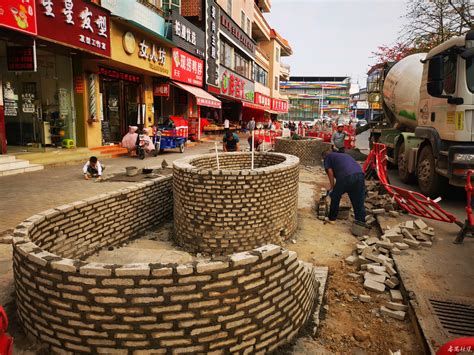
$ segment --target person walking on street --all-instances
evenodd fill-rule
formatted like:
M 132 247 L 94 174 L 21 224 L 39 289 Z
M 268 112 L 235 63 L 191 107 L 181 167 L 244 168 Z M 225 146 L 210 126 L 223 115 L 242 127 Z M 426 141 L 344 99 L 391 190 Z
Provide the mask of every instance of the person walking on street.
M 247 127 L 250 133 L 251 134 L 255 129 L 256 125 L 254 117 L 252 117 L 250 121 L 248 123 Z
M 329 194 L 331 198 L 330 209 L 328 219 L 331 224 L 335 224 L 339 210 L 339 206 L 342 195 L 348 193 L 355 215 L 355 220 L 365 225 L 366 212 L 364 204 L 365 202 L 365 177 L 359 164 L 350 156 L 344 153 L 333 152 L 329 149 L 323 153 L 324 165 L 330 185 Z
M 240 147 L 239 138 L 237 134 L 230 132 L 232 131 L 227 131 L 224 136 L 223 141 L 223 148 L 224 152 L 236 152 L 240 151 Z
M 344 131 L 344 124 L 340 122 L 337 126 L 337 129 L 333 134 L 331 138 L 331 142 L 333 149 L 339 152 L 344 153 L 345 150 L 344 145 L 345 139 L 347 135 Z

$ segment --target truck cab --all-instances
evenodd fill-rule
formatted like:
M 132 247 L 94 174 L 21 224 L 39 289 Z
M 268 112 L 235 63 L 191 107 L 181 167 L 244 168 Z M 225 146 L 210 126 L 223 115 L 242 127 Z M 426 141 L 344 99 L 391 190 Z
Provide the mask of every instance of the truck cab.
M 412 149 L 409 170 L 416 173 L 421 191 L 428 195 L 435 195 L 448 180 L 450 184 L 460 186 L 465 184 L 466 170 L 474 167 L 474 30 L 463 36 L 453 38 L 436 47 L 429 52 L 423 62 L 423 70 L 417 118 L 417 126 L 414 132 L 415 138 L 419 141 L 418 148 Z

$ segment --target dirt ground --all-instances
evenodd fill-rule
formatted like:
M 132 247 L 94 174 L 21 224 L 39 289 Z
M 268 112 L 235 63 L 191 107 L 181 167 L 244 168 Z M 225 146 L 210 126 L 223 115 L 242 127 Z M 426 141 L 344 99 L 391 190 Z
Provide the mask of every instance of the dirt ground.
M 357 241 L 350 233 L 350 220 L 341 220 L 335 225 L 325 224 L 317 219 L 312 207 L 321 187 L 328 187 L 327 178 L 322 174 L 311 172 L 307 169 L 302 169 L 300 174 L 299 209 L 299 228 L 295 237 L 296 244 L 290 243 L 286 247 L 297 252 L 300 259 L 318 266 L 329 266 L 329 276 L 323 309 L 323 318 L 320 325 L 318 338 L 314 339 L 307 337 L 298 339 L 293 349 L 292 354 L 331 354 L 335 353 L 348 354 L 388 354 L 389 350 L 393 351 L 400 350 L 402 354 L 423 354 L 423 350 L 419 345 L 415 336 L 415 330 L 409 319 L 401 321 L 386 317 L 378 313 L 379 307 L 389 300 L 389 293 L 377 294 L 363 289 L 361 282 L 352 280 L 347 274 L 355 271 L 355 267 L 346 265 L 344 259 L 350 255 Z M 373 297 L 370 303 L 361 303 L 356 296 L 360 294 L 368 294 Z

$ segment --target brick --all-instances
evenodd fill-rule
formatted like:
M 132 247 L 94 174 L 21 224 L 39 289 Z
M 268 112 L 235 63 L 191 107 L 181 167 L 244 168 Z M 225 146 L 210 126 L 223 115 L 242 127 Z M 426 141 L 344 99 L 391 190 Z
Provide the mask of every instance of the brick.
M 385 285 L 382 283 L 369 279 L 365 279 L 364 284 L 364 288 L 368 289 L 368 290 L 381 293 L 385 291 Z
M 131 299 L 131 302 L 134 304 L 150 304 L 161 303 L 164 301 L 164 297 L 162 296 L 158 296 L 154 297 L 135 297 Z
M 142 263 L 140 264 L 130 264 L 124 265 L 120 268 L 115 269 L 115 273 L 118 277 L 123 276 L 149 276 L 150 274 L 150 269 L 147 264 Z
M 120 303 L 122 304 L 127 302 L 127 300 L 123 298 L 117 297 L 105 297 L 99 296 L 94 298 L 97 303 L 114 304 Z
M 409 249 L 410 246 L 408 244 L 401 242 L 398 242 L 394 243 L 395 246 L 396 247 L 400 250 L 404 250 Z
M 81 275 L 100 276 L 111 276 L 112 272 L 112 269 L 110 269 L 104 268 L 105 264 L 94 263 L 90 263 L 86 265 L 79 268 L 80 273 Z
M 161 268 L 155 269 L 151 269 L 151 275 L 159 277 L 170 276 L 172 275 L 173 269 L 168 267 L 163 267 Z
M 219 300 L 206 300 L 208 301 L 192 302 L 188 304 L 189 309 L 194 309 L 205 308 L 214 306 L 219 305 Z
M 241 253 L 237 253 L 230 256 L 231 260 L 234 266 L 239 266 L 253 264 L 258 261 L 258 256 L 252 255 L 247 253 L 247 252 L 243 252 Z
M 195 317 L 194 313 L 188 312 L 184 312 L 186 313 L 177 313 L 165 314 L 164 313 L 163 318 L 165 321 L 172 320 L 178 320 L 182 319 L 193 318 Z
M 404 243 L 410 246 L 411 247 L 416 249 L 420 247 L 420 245 L 421 245 L 419 241 L 408 239 L 404 239 Z
M 345 262 L 349 265 L 353 265 L 357 263 L 358 257 L 354 256 L 350 255 L 352 256 L 347 257 L 345 260 Z
M 170 340 L 162 340 L 160 341 L 160 345 L 164 347 L 168 347 L 181 346 L 192 345 L 192 341 L 189 339 L 174 339 Z
M 383 306 L 380 307 L 380 312 L 384 315 L 400 320 L 404 320 L 405 318 L 406 313 L 403 311 L 397 311 L 391 310 Z
M 70 259 L 63 259 L 56 261 L 52 261 L 50 265 L 53 270 L 56 270 L 66 272 L 70 272 L 74 273 L 78 271 L 77 270 L 76 266 L 74 266 L 74 260 Z
M 418 219 L 414 221 L 414 224 L 418 229 L 423 230 L 429 227 L 428 226 L 424 221 L 420 220 L 422 219 Z
M 165 331 L 154 333 L 152 333 L 152 337 L 156 339 L 172 337 L 180 337 L 184 336 L 184 330 L 180 330 L 176 331 Z
M 215 325 L 202 328 L 197 328 L 192 330 L 190 334 L 191 334 L 191 336 L 199 335 L 207 333 L 209 333 L 217 331 L 221 329 L 221 325 L 219 324 L 217 325 Z
M 376 274 L 374 273 L 366 272 L 364 275 L 364 279 L 367 280 L 372 280 L 377 282 L 382 283 L 385 281 L 386 277 L 383 275 Z
M 229 267 L 229 263 L 225 262 L 217 262 L 209 261 L 207 262 L 200 262 L 196 265 L 196 269 L 198 273 L 204 273 L 209 272 L 220 271 L 228 268 Z
M 171 312 L 179 311 L 181 310 L 183 306 L 179 304 L 175 305 L 166 306 L 156 307 L 152 307 L 150 308 L 152 313 L 156 313 Z
M 397 311 L 406 311 L 408 310 L 408 306 L 400 303 L 392 302 L 387 302 L 385 306 L 386 306 L 386 308 Z
M 400 291 L 398 290 L 392 290 L 394 289 L 390 290 L 391 300 L 394 301 L 403 301 L 403 297 Z
M 360 301 L 366 303 L 371 301 L 371 297 L 370 295 L 360 294 L 358 297 Z

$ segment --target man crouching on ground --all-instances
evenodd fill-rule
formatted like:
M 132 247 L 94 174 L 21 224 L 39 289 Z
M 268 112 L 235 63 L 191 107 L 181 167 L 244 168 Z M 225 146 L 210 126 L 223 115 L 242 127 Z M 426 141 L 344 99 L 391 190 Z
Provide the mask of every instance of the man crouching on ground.
M 365 202 L 365 177 L 359 164 L 350 156 L 344 153 L 337 152 L 333 152 L 329 149 L 322 154 L 324 161 L 324 167 L 327 173 L 330 185 L 329 195 L 331 199 L 330 209 L 328 218 L 330 223 L 334 224 L 338 214 L 340 201 L 343 194 L 348 193 L 355 215 L 355 219 L 365 225 L 365 221 L 366 213 L 364 204 Z

